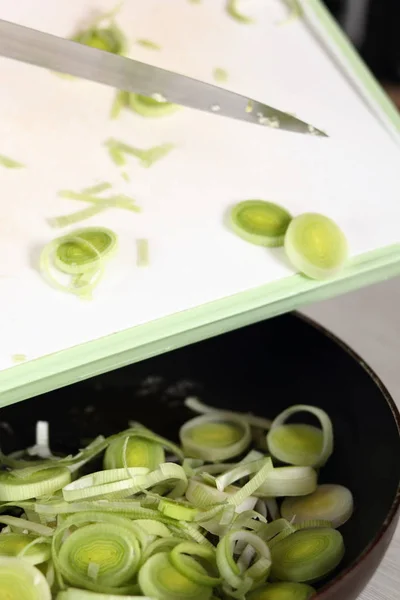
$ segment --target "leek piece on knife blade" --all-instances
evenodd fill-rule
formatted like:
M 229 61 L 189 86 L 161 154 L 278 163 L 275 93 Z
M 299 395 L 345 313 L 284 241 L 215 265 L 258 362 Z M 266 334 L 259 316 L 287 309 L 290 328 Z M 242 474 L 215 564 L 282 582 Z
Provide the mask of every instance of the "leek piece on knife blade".
M 157 95 L 150 97 L 138 94 L 131 93 L 129 97 L 129 106 L 134 112 L 143 117 L 152 118 L 157 118 L 167 116 L 172 114 L 179 110 L 180 106 L 169 102 L 162 97 Z

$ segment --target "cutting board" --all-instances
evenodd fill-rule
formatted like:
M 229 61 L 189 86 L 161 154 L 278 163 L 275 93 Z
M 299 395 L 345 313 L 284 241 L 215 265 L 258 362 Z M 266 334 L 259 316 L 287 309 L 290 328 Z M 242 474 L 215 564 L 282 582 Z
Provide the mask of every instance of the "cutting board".
M 239 9 L 254 20 L 250 25 L 237 22 L 227 14 L 225 0 L 127 0 L 116 18 L 130 42 L 129 56 L 212 83 L 214 69 L 223 68 L 229 75 L 223 86 L 292 113 L 329 133 L 329 139 L 283 133 L 185 109 L 160 119 L 147 119 L 125 110 L 117 120 L 109 118 L 115 90 L 83 80 L 72 80 L 41 69 L 0 59 L 0 152 L 26 165 L 20 169 L 0 168 L 1 183 L 0 290 L 0 405 L 5 405 L 72 382 L 342 292 L 400 273 L 400 219 L 399 136 L 395 113 L 317 1 L 304 2 L 305 17 L 287 21 L 288 8 L 282 0 L 238 0 Z M 58 196 L 61 189 L 79 190 L 103 181 L 111 182 L 114 191 L 134 197 L 142 211 L 138 214 L 116 209 L 91 218 L 81 226 L 106 226 L 117 233 L 120 247 L 90 302 L 49 287 L 38 269 L 39 252 L 50 240 L 76 227 L 54 230 L 47 220 L 86 206 Z M 294 215 L 307 211 L 322 212 L 337 221 L 349 240 L 351 259 L 342 274 L 330 282 L 315 282 L 296 274 L 286 261 L 282 249 L 272 251 L 248 244 L 229 231 L 225 224 L 226 213 L 234 203 L 255 197 L 283 204 Z M 0 4 L 0 18 L 69 38 L 95 13 L 112 9 L 114 2 L 105 0 L 23 0 Z M 108 154 L 104 143 L 110 136 L 142 149 L 166 143 L 175 145 L 170 154 L 146 170 L 134 157 L 127 162 L 127 182 Z M 148 239 L 150 266 L 137 267 L 136 241 Z M 158 51 L 137 44 L 140 39 L 149 39 L 161 47 Z

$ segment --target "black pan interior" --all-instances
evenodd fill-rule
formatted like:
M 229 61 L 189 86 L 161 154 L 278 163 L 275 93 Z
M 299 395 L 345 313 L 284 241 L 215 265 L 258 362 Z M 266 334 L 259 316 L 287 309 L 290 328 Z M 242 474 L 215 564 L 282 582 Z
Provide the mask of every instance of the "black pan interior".
M 335 435 L 335 451 L 327 466 L 320 473 L 320 482 L 340 483 L 351 488 L 355 498 L 356 511 L 350 522 L 343 527 L 347 551 L 341 569 L 352 563 L 373 539 L 385 520 L 395 497 L 400 477 L 400 440 L 398 427 L 386 392 L 357 358 L 325 332 L 296 315 L 286 315 L 207 340 L 0 410 L 2 450 L 8 452 L 33 444 L 35 424 L 41 418 L 51 423 L 51 440 L 54 450 L 67 453 L 75 452 L 82 444 L 100 433 L 107 435 L 126 428 L 129 419 L 138 420 L 161 434 L 176 439 L 179 426 L 192 414 L 181 405 L 187 395 L 198 395 L 204 402 L 223 408 L 252 412 L 271 418 L 289 405 L 300 403 L 313 404 L 326 410 L 333 420 Z

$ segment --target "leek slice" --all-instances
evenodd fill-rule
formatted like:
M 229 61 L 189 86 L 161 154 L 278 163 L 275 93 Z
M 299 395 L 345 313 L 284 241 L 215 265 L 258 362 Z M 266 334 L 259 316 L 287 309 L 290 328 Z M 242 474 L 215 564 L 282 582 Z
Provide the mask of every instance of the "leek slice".
M 8 556 L 9 557 L 21 557 L 26 561 L 33 565 L 40 564 L 48 560 L 51 555 L 51 549 L 50 544 L 43 540 L 45 538 L 38 538 L 32 535 L 15 533 L 0 533 L 0 557 Z
M 272 568 L 271 573 L 277 580 L 300 582 L 314 582 L 330 573 L 340 562 L 344 555 L 344 547 L 342 535 L 337 530 L 329 528 L 318 528 L 314 529 L 304 529 L 296 532 L 282 540 L 271 549 L 272 561 Z
M 228 419 L 231 417 L 245 421 L 252 427 L 259 428 L 265 430 L 269 430 L 271 426 L 272 421 L 249 413 L 240 413 L 240 412 L 218 409 L 205 404 L 195 397 L 187 397 L 184 404 L 193 411 L 202 414 L 216 414 L 224 416 Z
M 10 502 L 30 499 L 51 494 L 59 490 L 71 481 L 71 475 L 69 470 L 64 467 L 53 466 L 47 469 L 39 470 L 31 475 L 28 479 L 22 479 L 15 476 L 12 472 L 0 471 L 0 501 L 6 502 Z
M 237 22 L 241 24 L 250 24 L 255 23 L 253 19 L 241 13 L 238 6 L 238 0 L 227 0 L 226 9 L 227 14 L 233 19 Z
M 104 228 L 87 228 L 78 230 L 73 233 L 74 241 L 69 239 L 68 235 L 64 241 L 60 241 L 55 254 L 55 265 L 62 271 L 69 274 L 80 274 L 92 269 L 98 263 L 99 259 L 103 260 L 116 250 L 117 240 L 116 235 L 111 231 Z
M 176 501 L 168 500 L 161 498 L 158 506 L 158 510 L 167 517 L 175 519 L 181 521 L 194 521 L 198 513 L 198 509 L 193 507 L 188 503 L 185 503 Z
M 216 560 L 215 551 L 207 547 L 201 546 L 202 545 L 186 542 L 182 542 L 174 547 L 169 554 L 169 560 L 179 573 L 194 582 L 201 585 L 214 587 L 222 583 L 222 578 L 208 575 L 200 574 L 196 564 L 196 569 L 194 569 L 192 565 L 183 559 L 183 555 L 188 555 L 202 558 L 211 563 L 211 567 L 216 567 Z
M 103 228 L 85 228 L 56 239 L 49 243 L 42 251 L 40 258 L 40 269 L 45 279 L 55 288 L 67 292 L 83 297 L 90 297 L 93 290 L 103 276 L 105 260 L 110 258 L 117 247 L 117 236 L 110 230 Z M 73 276 L 69 285 L 62 284 L 52 273 L 51 267 Z
M 282 207 L 274 203 L 261 200 L 246 200 L 235 205 L 230 212 L 230 225 L 233 231 L 244 240 L 254 244 L 269 247 L 275 247 L 282 246 L 284 242 L 285 236 L 292 218 L 290 214 Z
M 116 469 L 126 467 L 144 467 L 154 471 L 161 463 L 165 462 L 165 455 L 164 450 L 161 444 L 135 436 L 127 436 L 127 438 L 120 437 L 111 442 L 105 453 L 104 460 L 104 469 Z M 125 446 L 125 439 L 129 440 Z
M 86 524 L 72 532 L 65 538 L 60 546 L 57 557 L 57 565 L 62 575 L 70 584 L 90 589 L 95 585 L 95 591 L 102 591 L 102 586 L 117 588 L 129 584 L 135 575 L 139 565 L 140 555 L 140 548 L 138 540 L 129 523 L 126 519 L 120 519 L 121 523 L 126 520 L 127 526 L 119 525 L 114 522 L 110 523 L 101 522 Z M 90 569 L 91 565 L 96 565 L 96 571 Z
M 354 506 L 352 493 L 344 486 L 332 484 L 324 484 L 319 486 L 312 494 L 298 498 L 287 498 L 282 502 L 281 511 L 283 517 L 295 523 L 299 523 L 313 519 L 318 519 L 330 521 L 332 523 L 332 527 L 337 528 L 344 524 L 352 515 Z
M 150 557 L 140 569 L 138 579 L 141 590 L 145 595 L 162 600 L 208 600 L 212 594 L 212 588 L 194 582 L 186 576 L 181 574 L 173 565 L 170 560 L 168 552 L 159 552 Z M 197 561 L 190 557 L 186 556 L 181 560 L 190 571 L 198 571 L 199 575 L 207 575 L 206 571 Z
M 267 436 L 267 442 L 271 454 L 281 461 L 287 463 L 299 466 L 303 466 L 320 467 L 326 463 L 333 451 L 333 430 L 331 421 L 326 412 L 318 408 L 307 405 L 296 405 L 285 410 L 276 417 Z M 322 429 L 307 425 L 285 424 L 287 419 L 297 412 L 308 412 L 314 415 L 320 422 Z
M 277 467 L 267 473 L 264 482 L 254 493 L 256 496 L 265 497 L 302 496 L 310 494 L 316 490 L 317 486 L 317 473 L 312 467 Z
M 316 593 L 315 589 L 307 584 L 291 582 L 281 582 L 277 583 L 269 583 L 255 590 L 248 595 L 248 600 L 310 600 Z
M 164 98 L 148 97 L 143 95 L 131 93 L 129 99 L 129 106 L 134 112 L 141 116 L 149 118 L 157 118 L 171 115 L 181 108 L 178 105 L 168 102 Z
M 238 455 L 246 449 L 251 441 L 251 436 L 249 424 L 241 421 L 239 418 L 230 417 L 229 420 L 222 415 L 215 414 L 210 414 L 194 418 L 184 424 L 180 431 L 180 438 L 185 453 L 191 456 L 214 462 L 225 460 Z
M 287 230 L 284 243 L 287 256 L 290 261 L 299 272 L 310 278 L 320 280 L 335 276 L 343 268 L 348 256 L 348 244 L 344 234 L 335 222 L 321 214 L 313 213 L 305 213 L 292 220 Z
M 230 496 L 239 492 L 241 488 L 234 486 L 227 486 L 224 491 L 220 491 L 209 485 L 194 478 L 190 478 L 185 494 L 188 501 L 196 507 L 206 509 L 226 502 Z M 257 501 L 257 498 L 247 497 L 242 504 L 236 507 L 236 512 L 241 512 L 253 509 Z
M 258 536 L 250 531 L 242 530 L 233 531 L 221 538 L 217 546 L 216 555 L 217 564 L 221 575 L 228 586 L 234 591 L 242 590 L 243 593 L 247 593 L 252 587 L 265 581 L 269 574 L 271 567 L 271 553 L 266 543 Z M 244 570 L 240 569 L 233 556 L 235 545 L 238 541 L 252 547 L 257 555 L 251 566 Z
M 22 559 L 6 557 L 0 557 L 0 597 L 5 600 L 51 600 L 51 594 L 49 586 L 43 574 L 35 567 Z

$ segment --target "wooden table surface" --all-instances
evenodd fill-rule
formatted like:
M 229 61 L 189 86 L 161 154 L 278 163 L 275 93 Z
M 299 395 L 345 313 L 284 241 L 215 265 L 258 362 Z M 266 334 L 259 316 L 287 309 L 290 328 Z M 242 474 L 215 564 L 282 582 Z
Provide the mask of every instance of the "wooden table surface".
M 311 306 L 303 312 L 320 323 L 346 342 L 376 371 L 400 408 L 400 277 L 390 281 L 322 303 Z M 383 562 L 369 585 L 358 600 L 400 600 L 400 527 L 399 527 Z

